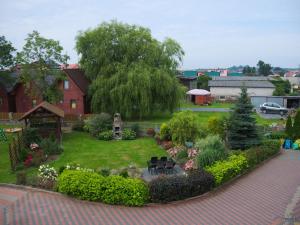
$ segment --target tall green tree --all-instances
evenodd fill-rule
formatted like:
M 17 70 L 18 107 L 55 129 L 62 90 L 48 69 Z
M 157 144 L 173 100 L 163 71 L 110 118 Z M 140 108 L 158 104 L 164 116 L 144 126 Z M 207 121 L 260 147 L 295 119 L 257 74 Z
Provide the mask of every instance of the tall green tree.
M 5 36 L 0 36 L 0 70 L 9 69 L 13 66 L 15 62 L 15 58 L 14 53 L 16 50 L 13 46 L 11 42 L 6 40 Z
M 300 137 L 300 110 L 298 110 L 294 119 L 293 130 L 293 138 L 295 139 L 299 139 Z
M 15 63 L 15 53 L 16 49 L 15 49 L 10 41 L 6 40 L 5 36 L 0 36 L 0 84 L 4 85 L 7 83 L 12 83 L 13 81 L 12 77 L 10 75 L 10 71 L 14 65 Z
M 259 60 L 258 64 L 257 62 L 258 70 L 258 74 L 262 76 L 267 76 L 273 73 L 271 71 L 272 69 L 272 68 L 270 64 L 267 64 L 265 63 L 261 60 Z
M 175 41 L 169 38 L 162 42 L 160 42 L 153 38 L 149 29 L 138 26 L 120 23 L 116 21 L 107 23 L 103 23 L 96 28 L 85 31 L 77 36 L 76 48 L 80 58 L 80 64 L 88 77 L 92 82 L 90 89 L 91 103 L 93 112 L 107 112 L 112 113 L 119 112 L 125 117 L 137 117 L 141 118 L 150 115 L 154 111 L 173 111 L 179 104 L 184 92 L 176 77 L 176 72 L 182 60 L 184 53 L 180 45 Z
M 247 65 L 243 68 L 243 74 L 245 74 L 247 76 L 255 76 L 256 74 L 256 68 L 255 67 L 251 67 Z
M 283 79 L 279 77 L 280 78 L 277 78 L 271 81 L 275 86 L 275 89 L 273 93 L 273 96 L 284 96 L 290 94 L 291 90 L 291 85 L 289 81 L 290 80 L 283 80 Z
M 57 87 L 58 82 L 66 78 L 60 68 L 61 65 L 66 65 L 69 58 L 70 57 L 63 53 L 63 48 L 58 41 L 52 39 L 48 39 L 41 36 L 36 30 L 31 33 L 27 35 L 29 36 L 25 39 L 26 42 L 21 52 L 17 54 L 17 62 L 21 65 L 20 76 L 21 82 L 25 83 L 26 90 L 28 95 L 38 97 L 36 96 L 41 96 L 45 100 L 54 103 L 58 102 L 62 97 L 62 93 Z
M 241 94 L 233 110 L 230 114 L 228 125 L 228 143 L 232 149 L 239 149 L 243 150 L 256 145 L 260 144 L 260 140 L 256 125 L 256 120 L 253 114 L 253 107 L 248 96 L 246 87 L 241 87 Z
M 212 79 L 212 78 L 206 75 L 201 75 L 203 76 L 198 76 L 197 79 L 197 88 L 200 89 L 204 89 L 209 91 L 208 83 L 210 79 L 211 81 Z
M 293 125 L 291 116 L 289 115 L 286 122 L 285 132 L 288 138 L 293 138 Z

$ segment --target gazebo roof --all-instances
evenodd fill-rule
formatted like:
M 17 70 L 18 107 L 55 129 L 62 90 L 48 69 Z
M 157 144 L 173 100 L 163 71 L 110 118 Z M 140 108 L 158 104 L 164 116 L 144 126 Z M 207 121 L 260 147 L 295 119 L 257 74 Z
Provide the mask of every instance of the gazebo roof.
M 64 118 L 64 111 L 53 105 L 49 103 L 44 101 L 45 102 L 42 102 L 24 114 L 19 120 L 22 120 L 28 117 L 33 113 L 39 109 L 42 108 L 58 116 L 59 117 Z
M 192 95 L 202 96 L 204 95 L 208 95 L 212 94 L 208 91 L 203 89 L 193 89 L 189 91 L 185 94 Z

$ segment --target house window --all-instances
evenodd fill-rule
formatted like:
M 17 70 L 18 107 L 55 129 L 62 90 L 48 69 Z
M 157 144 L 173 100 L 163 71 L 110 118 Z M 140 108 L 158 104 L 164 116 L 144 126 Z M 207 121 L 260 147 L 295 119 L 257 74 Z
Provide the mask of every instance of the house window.
M 219 96 L 220 101 L 221 100 L 225 100 L 225 96 Z
M 70 103 L 71 109 L 76 109 L 77 108 L 77 104 L 76 100 L 71 100 Z
M 69 89 L 69 81 L 68 80 L 64 80 L 64 88 L 65 90 Z
M 3 105 L 3 99 L 4 98 L 0 97 L 0 105 Z
M 35 107 L 37 104 L 37 100 L 33 99 L 35 100 L 32 100 L 32 107 Z

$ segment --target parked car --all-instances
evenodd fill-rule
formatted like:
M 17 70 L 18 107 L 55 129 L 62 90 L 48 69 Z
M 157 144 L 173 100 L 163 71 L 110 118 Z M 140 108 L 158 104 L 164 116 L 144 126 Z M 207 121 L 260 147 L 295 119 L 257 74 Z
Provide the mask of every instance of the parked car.
M 267 102 L 260 105 L 260 111 L 265 114 L 270 113 L 276 113 L 282 115 L 286 114 L 288 113 L 288 109 L 279 105 L 280 104 L 269 102 Z

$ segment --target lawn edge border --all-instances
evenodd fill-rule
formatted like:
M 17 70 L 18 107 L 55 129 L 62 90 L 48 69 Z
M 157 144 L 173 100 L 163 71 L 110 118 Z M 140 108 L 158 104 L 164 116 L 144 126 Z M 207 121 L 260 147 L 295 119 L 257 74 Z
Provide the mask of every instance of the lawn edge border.
M 180 200 L 164 203 L 147 203 L 140 207 L 155 207 L 167 205 L 176 205 L 196 200 L 203 198 L 204 199 L 215 195 L 219 192 L 228 188 L 240 179 L 247 176 L 254 171 L 260 167 L 261 167 L 267 163 L 271 160 L 277 157 L 285 150 L 281 148 L 279 152 L 269 158 L 265 160 L 241 174 L 237 176 L 226 182 L 220 186 L 216 187 L 209 191 L 201 195 L 196 196 Z M 73 200 L 92 203 L 93 204 L 100 204 L 112 206 L 123 207 L 129 207 L 131 206 L 119 205 L 114 205 L 106 204 L 102 202 L 96 202 L 79 199 L 71 196 L 60 193 L 55 191 L 47 190 L 39 188 L 29 186 L 21 185 L 6 183 L 0 183 L 0 187 L 6 187 L 15 188 L 21 190 L 25 190 L 33 192 L 33 191 L 45 193 L 55 195 L 62 197 L 65 197 Z M 131 207 L 135 207 L 137 206 L 133 206 Z

